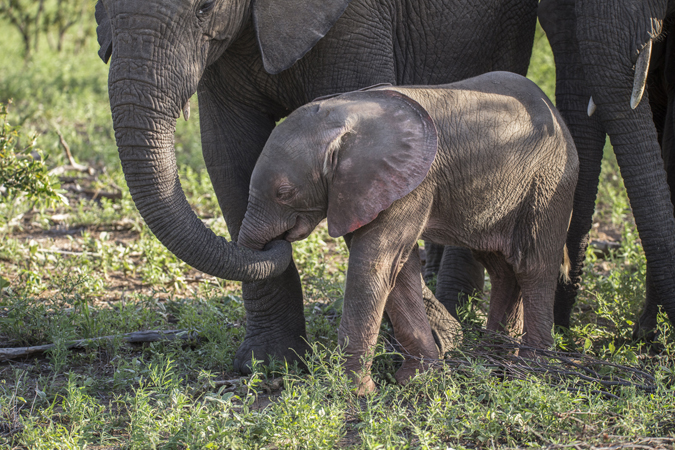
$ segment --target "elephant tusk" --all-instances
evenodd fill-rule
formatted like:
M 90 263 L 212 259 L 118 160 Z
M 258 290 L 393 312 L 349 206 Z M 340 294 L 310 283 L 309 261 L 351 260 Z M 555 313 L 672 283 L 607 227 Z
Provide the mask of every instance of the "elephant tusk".
M 639 104 L 642 98 L 646 84 L 649 67 L 652 48 L 652 41 L 650 40 L 640 53 L 637 62 L 636 61 L 634 82 L 630 105 L 632 109 L 635 109 Z
M 588 116 L 591 117 L 595 112 L 597 108 L 597 106 L 594 102 L 592 96 L 591 96 L 588 103 L 587 112 Z
M 187 122 L 189 120 L 190 116 L 190 101 L 188 98 L 188 100 L 184 106 L 183 108 L 183 112 L 184 120 Z

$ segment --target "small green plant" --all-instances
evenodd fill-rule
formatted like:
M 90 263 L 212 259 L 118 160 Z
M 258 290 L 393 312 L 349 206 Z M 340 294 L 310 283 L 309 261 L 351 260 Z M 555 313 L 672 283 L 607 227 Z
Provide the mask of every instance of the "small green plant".
M 36 136 L 28 137 L 21 132 L 21 127 L 10 125 L 7 120 L 8 110 L 7 105 L 0 103 L 0 206 L 5 214 L 0 214 L 0 226 L 4 227 L 4 233 L 0 232 L 0 238 L 10 230 L 12 220 L 17 213 L 18 208 L 25 207 L 25 202 L 31 202 L 35 204 L 39 202 L 52 206 L 62 203 L 67 205 L 68 201 L 59 189 L 59 184 L 49 175 L 42 152 L 36 145 Z M 20 142 L 28 138 L 28 143 L 24 145 Z

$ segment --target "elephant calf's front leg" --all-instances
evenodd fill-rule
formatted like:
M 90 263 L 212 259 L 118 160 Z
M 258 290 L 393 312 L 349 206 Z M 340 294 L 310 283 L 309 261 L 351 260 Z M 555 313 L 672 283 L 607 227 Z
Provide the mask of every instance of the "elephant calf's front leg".
M 340 347 L 344 349 L 346 356 L 345 368 L 348 375 L 357 385 L 357 394 L 362 395 L 374 391 L 376 387 L 370 375 L 370 369 L 387 298 L 395 279 L 396 271 L 392 268 L 399 263 L 388 259 L 374 259 L 369 256 L 369 252 L 364 252 L 360 250 L 356 238 L 351 249 L 345 295 L 343 313 L 338 332 L 338 339 Z
M 424 216 L 426 203 L 413 200 L 396 208 L 383 211 L 375 221 L 355 231 L 352 235 L 343 314 L 338 333 L 339 343 L 347 355 L 345 366 L 347 372 L 358 385 L 357 392 L 361 395 L 376 389 L 369 373 L 385 306 L 393 313 L 392 322 L 397 336 L 403 337 L 404 349 L 407 344 L 414 352 L 426 357 L 437 357 L 437 353 L 422 301 L 419 256 L 415 253 L 416 263 L 407 264 L 400 289 L 387 301 L 394 288 L 399 271 L 405 266 L 421 232 L 422 224 L 406 224 L 403 228 L 404 218 Z M 406 310 L 408 298 L 407 292 L 415 292 L 417 302 L 409 307 L 416 318 L 411 325 L 422 323 L 418 316 L 424 316 L 425 333 L 419 336 L 424 343 L 412 343 L 418 337 L 406 329 L 407 325 L 402 315 Z

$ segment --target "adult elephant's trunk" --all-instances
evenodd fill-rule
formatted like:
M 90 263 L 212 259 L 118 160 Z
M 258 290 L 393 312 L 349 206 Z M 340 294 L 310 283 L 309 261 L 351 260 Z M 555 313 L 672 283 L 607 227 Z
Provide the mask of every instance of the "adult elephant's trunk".
M 159 90 L 141 81 L 129 79 L 128 75 L 121 77 L 116 75 L 123 72 L 115 61 L 111 67 L 110 82 L 111 109 L 119 153 L 128 186 L 136 206 L 150 229 L 165 246 L 182 260 L 201 271 L 221 278 L 244 281 L 253 281 L 281 274 L 290 263 L 291 255 L 290 243 L 283 241 L 272 243 L 268 251 L 258 252 L 243 248 L 216 235 L 196 216 L 187 201 L 179 180 L 173 144 L 176 119 L 180 110 L 177 104 L 159 94 Z

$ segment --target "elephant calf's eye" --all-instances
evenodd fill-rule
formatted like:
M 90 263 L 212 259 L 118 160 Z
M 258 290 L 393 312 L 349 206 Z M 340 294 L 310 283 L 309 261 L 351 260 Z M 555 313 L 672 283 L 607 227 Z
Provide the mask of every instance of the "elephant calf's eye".
M 198 10 L 197 14 L 198 16 L 202 16 L 207 14 L 212 11 L 215 5 L 215 1 L 214 0 L 210 0 L 201 4 Z
M 280 186 L 277 190 L 276 195 L 277 199 L 281 201 L 287 201 L 294 197 L 296 193 L 296 189 L 293 188 L 289 186 Z

